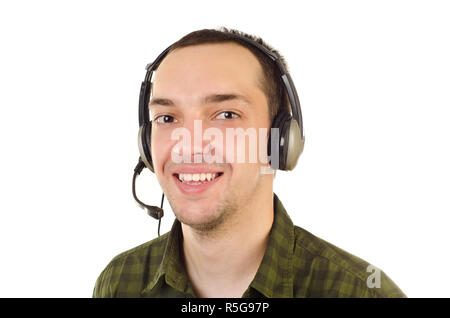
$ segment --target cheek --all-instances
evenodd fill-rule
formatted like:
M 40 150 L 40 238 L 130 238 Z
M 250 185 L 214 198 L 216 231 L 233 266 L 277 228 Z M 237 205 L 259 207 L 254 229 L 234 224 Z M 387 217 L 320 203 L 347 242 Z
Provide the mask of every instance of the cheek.
M 156 174 L 162 174 L 164 171 L 164 165 L 170 158 L 171 150 L 173 141 L 170 138 L 170 133 L 156 132 L 152 131 L 151 150 L 153 165 Z
M 267 163 L 267 143 L 268 141 L 267 128 L 250 128 L 243 130 L 235 130 L 233 133 L 228 131 L 222 145 L 224 153 L 223 158 L 226 158 L 226 162 L 231 163 L 238 163 L 246 165 L 252 164 L 253 165 L 258 165 Z

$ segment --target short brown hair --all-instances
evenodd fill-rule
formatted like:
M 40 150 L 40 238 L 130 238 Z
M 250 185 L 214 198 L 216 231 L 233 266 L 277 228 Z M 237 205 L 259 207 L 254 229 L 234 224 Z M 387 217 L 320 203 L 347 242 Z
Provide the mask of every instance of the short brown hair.
M 282 84 L 280 71 L 273 61 L 262 52 L 239 38 L 239 36 L 247 38 L 258 43 L 277 55 L 287 71 L 288 69 L 287 64 L 284 58 L 280 53 L 265 42 L 259 37 L 242 32 L 235 29 L 230 29 L 223 27 L 216 29 L 205 29 L 194 31 L 186 35 L 172 45 L 169 53 L 175 49 L 195 45 L 211 43 L 235 42 L 249 49 L 255 56 L 258 60 L 263 70 L 263 77 L 260 81 L 260 87 L 266 96 L 269 110 L 270 123 L 279 111 L 289 111 L 288 101 L 285 90 L 284 85 Z

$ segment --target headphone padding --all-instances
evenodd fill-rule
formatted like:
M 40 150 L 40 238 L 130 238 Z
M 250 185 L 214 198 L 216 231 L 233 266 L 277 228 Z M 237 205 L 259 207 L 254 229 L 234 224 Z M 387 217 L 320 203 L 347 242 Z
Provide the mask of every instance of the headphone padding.
M 289 142 L 289 134 L 288 132 L 292 118 L 291 114 L 285 113 L 284 114 L 283 119 L 281 123 L 280 132 L 280 150 L 279 148 L 280 154 L 280 170 L 286 170 L 286 165 L 288 152 Z
M 139 145 L 139 149 L 141 156 L 141 158 L 145 165 L 153 172 L 154 172 L 153 164 L 151 154 L 151 122 L 148 123 L 143 125 L 139 130 L 139 136 L 138 141 Z
M 278 142 L 279 146 L 279 165 L 278 170 L 285 170 L 286 157 L 287 153 L 286 149 L 288 144 L 285 143 L 281 146 L 281 140 L 283 139 L 286 141 L 285 133 L 286 129 L 286 123 L 288 123 L 292 117 L 289 113 L 285 112 L 279 112 L 275 117 L 272 124 L 272 128 L 279 128 L 279 138 Z M 270 135 L 268 146 L 268 154 L 271 155 L 271 141 L 272 135 Z

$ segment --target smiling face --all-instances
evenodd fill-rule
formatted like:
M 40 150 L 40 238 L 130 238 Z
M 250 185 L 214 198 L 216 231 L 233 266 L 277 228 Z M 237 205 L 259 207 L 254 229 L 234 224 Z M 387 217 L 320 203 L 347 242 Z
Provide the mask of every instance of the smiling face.
M 262 69 L 256 57 L 247 48 L 232 42 L 196 45 L 175 49 L 162 61 L 154 75 L 150 110 L 152 122 L 152 135 L 151 150 L 154 168 L 158 180 L 178 220 L 195 229 L 204 231 L 216 229 L 221 225 L 236 217 L 246 217 L 238 214 L 259 197 L 272 193 L 273 174 L 261 174 L 261 167 L 269 165 L 259 162 L 250 162 L 249 138 L 246 139 L 245 149 L 240 148 L 236 136 L 233 143 L 226 143 L 226 128 L 254 129 L 257 133 L 259 128 L 270 130 L 270 123 L 266 96 L 261 88 Z M 179 147 L 179 140 L 174 138 L 172 134 L 181 128 L 190 133 L 192 138 L 189 147 Z M 196 157 L 206 149 L 217 158 L 222 158 L 222 163 L 195 163 Z M 209 140 L 202 140 L 203 133 L 210 128 L 222 133 L 224 139 L 211 146 Z M 192 163 L 178 162 L 173 160 L 175 152 L 180 152 L 185 158 L 190 157 Z M 244 151 L 246 160 L 241 162 L 235 158 L 240 151 Z M 259 155 L 259 134 L 256 150 Z M 202 131 L 194 128 L 201 125 Z M 201 140 L 200 144 L 193 141 Z

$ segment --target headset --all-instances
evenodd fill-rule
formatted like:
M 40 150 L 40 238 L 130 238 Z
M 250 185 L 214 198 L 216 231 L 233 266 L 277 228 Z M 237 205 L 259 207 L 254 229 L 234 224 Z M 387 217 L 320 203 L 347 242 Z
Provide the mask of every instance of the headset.
M 292 114 L 284 110 L 279 111 L 276 115 L 272 123 L 268 144 L 268 155 L 273 158 L 278 158 L 278 160 L 270 160 L 271 167 L 275 170 L 293 170 L 297 163 L 299 157 L 303 151 L 305 139 L 303 132 L 303 123 L 300 103 L 295 86 L 289 74 L 280 60 L 280 57 L 255 41 L 237 34 L 233 34 L 235 42 L 247 44 L 263 53 L 273 61 L 277 67 L 290 104 Z M 160 225 L 161 219 L 164 214 L 163 209 L 164 193 L 162 194 L 161 207 L 147 205 L 138 199 L 135 192 L 135 182 L 136 178 L 145 167 L 154 172 L 153 162 L 151 154 L 151 128 L 152 124 L 149 115 L 149 101 L 151 93 L 151 79 L 153 73 L 171 49 L 172 45 L 168 47 L 155 59 L 153 63 L 147 64 L 145 78 L 141 85 L 139 99 L 139 121 L 138 144 L 140 156 L 139 161 L 134 170 L 132 190 L 134 198 L 140 207 L 146 210 L 149 215 L 159 220 L 158 231 L 159 236 Z M 278 150 L 278 157 L 271 156 L 271 149 L 275 145 Z

